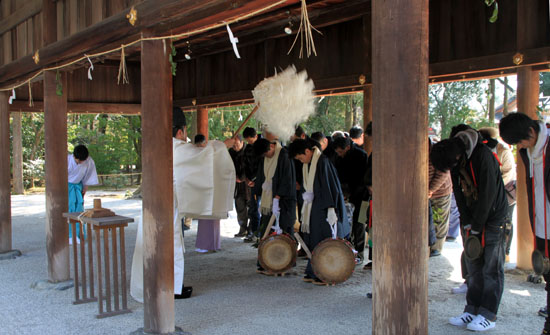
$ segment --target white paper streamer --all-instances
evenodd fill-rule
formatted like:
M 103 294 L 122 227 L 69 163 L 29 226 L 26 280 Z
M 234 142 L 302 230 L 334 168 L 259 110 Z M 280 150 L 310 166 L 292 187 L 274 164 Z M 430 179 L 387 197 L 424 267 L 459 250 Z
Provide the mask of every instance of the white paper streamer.
M 95 69 L 94 68 L 93 64 L 90 59 L 87 55 L 85 55 L 90 64 L 90 66 L 88 70 L 88 79 L 91 80 L 92 80 L 92 76 L 91 71 Z
M 255 117 L 258 120 L 267 125 L 269 131 L 279 137 L 280 141 L 287 141 L 294 134 L 296 125 L 307 120 L 315 111 L 314 95 L 313 93 L 314 85 L 312 80 L 308 78 L 306 71 L 297 73 L 295 67 L 292 65 L 283 71 L 271 77 L 265 79 L 258 84 L 252 92 L 256 103 L 259 107 Z
M 12 101 L 16 99 L 15 89 L 12 89 L 12 95 L 10 96 L 8 101 L 10 105 L 14 102 Z
M 226 24 L 226 27 L 228 32 L 230 43 L 232 44 L 234 52 L 237 58 L 239 59 L 241 58 L 240 56 L 237 48 L 238 38 L 235 38 L 228 24 Z

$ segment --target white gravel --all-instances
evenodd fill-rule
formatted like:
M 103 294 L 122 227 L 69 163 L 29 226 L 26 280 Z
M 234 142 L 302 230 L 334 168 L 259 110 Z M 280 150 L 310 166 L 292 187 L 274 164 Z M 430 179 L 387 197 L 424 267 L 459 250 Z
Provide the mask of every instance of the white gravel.
M 255 273 L 256 250 L 233 236 L 238 230 L 235 213 L 229 219 L 221 222 L 222 252 L 203 254 L 194 253 L 196 222 L 191 230 L 186 232 L 185 283 L 194 287 L 193 298 L 175 301 L 175 324 L 191 334 L 371 334 L 372 301 L 364 295 L 371 291 L 372 273 L 359 267 L 347 282 L 333 287 L 319 287 L 300 281 L 306 262 L 299 259 L 295 275 L 283 277 L 266 277 Z M 143 306 L 129 297 L 129 307 L 133 313 L 102 319 L 96 319 L 97 303 L 73 305 L 74 292 L 72 288 L 65 291 L 36 290 L 30 288 L 33 282 L 47 279 L 45 240 L 45 195 L 40 195 L 12 196 L 13 248 L 21 251 L 24 255 L 16 259 L 0 261 L 0 334 L 127 334 L 143 326 Z M 429 334 L 472 334 L 448 324 L 447 318 L 461 314 L 466 296 L 450 294 L 451 288 L 461 283 L 459 258 L 461 250 L 461 244 L 446 242 L 442 256 L 429 259 Z M 505 287 L 496 327 L 487 334 L 539 334 L 545 320 L 536 313 L 545 302 L 544 284 L 526 283 L 526 274 L 515 270 L 506 272 Z M 119 214 L 138 218 L 141 214 L 141 201 L 104 196 L 106 192 L 94 191 L 86 195 L 86 207 L 91 206 L 91 196 L 102 196 L 103 205 Z M 126 240 L 127 272 L 129 276 L 137 226 L 134 222 L 127 229 Z M 121 196 L 121 192 L 107 192 Z

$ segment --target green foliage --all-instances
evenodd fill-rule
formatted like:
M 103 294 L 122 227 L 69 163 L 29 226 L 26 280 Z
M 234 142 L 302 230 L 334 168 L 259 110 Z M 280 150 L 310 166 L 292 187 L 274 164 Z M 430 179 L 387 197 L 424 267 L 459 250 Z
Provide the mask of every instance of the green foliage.
M 175 47 L 173 43 L 171 45 L 171 52 L 169 56 L 169 61 L 171 65 L 172 76 L 173 74 L 174 78 L 176 75 L 177 65 L 175 61 L 174 60 L 175 55 L 176 57 L 177 52 Z
M 489 22 L 492 23 L 496 22 L 498 18 L 498 2 L 495 0 L 484 0 L 486 5 L 487 6 L 489 7 L 493 5 L 494 3 L 494 7 L 492 15 L 489 19 Z
M 465 81 L 461 82 L 455 82 L 440 84 L 434 84 L 429 87 L 429 123 L 433 128 L 438 130 L 437 133 L 442 139 L 448 137 L 452 127 L 461 123 L 465 123 L 470 125 L 475 128 L 487 126 L 492 126 L 485 115 L 471 108 L 470 103 L 476 100 L 481 103 L 485 97 L 485 90 L 483 81 Z

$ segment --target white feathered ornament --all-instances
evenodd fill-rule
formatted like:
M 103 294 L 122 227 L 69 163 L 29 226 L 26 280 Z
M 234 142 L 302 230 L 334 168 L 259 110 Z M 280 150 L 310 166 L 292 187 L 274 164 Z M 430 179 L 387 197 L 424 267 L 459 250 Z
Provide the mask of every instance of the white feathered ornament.
M 314 114 L 315 110 L 314 96 L 313 92 L 314 86 L 313 81 L 309 79 L 306 70 L 297 74 L 295 66 L 291 65 L 282 72 L 271 77 L 265 79 L 258 84 L 252 92 L 256 103 L 259 107 L 255 118 L 265 124 L 270 132 L 279 137 L 280 140 L 287 141 L 294 134 L 296 125 L 307 120 L 310 115 Z

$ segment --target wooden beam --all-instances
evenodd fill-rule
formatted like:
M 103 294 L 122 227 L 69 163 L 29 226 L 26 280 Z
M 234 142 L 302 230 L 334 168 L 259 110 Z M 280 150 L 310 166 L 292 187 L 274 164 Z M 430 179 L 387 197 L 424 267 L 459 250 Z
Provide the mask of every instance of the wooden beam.
M 111 114 L 134 115 L 139 115 L 141 112 L 141 104 L 111 103 L 83 102 L 68 102 L 67 109 L 68 107 L 68 113 L 89 114 Z M 43 112 L 44 106 L 42 101 L 33 101 L 33 107 L 28 106 L 28 101 L 15 100 L 11 106 L 9 104 L 10 112 Z
M 11 197 L 10 174 L 10 130 L 8 104 L 8 92 L 0 92 L 0 157 L 3 157 L 0 160 L 0 253 L 9 252 L 12 248 L 12 236 L 11 213 Z
M 0 77 L 3 81 L 2 86 L 8 86 L 44 68 L 79 58 L 83 55 L 112 49 L 120 46 L 121 43 L 139 39 L 143 30 L 155 27 L 155 35 L 172 34 L 176 33 L 175 28 L 180 32 L 189 31 L 225 21 L 248 14 L 272 4 L 272 1 L 264 0 L 240 1 L 218 0 L 206 0 L 199 3 L 192 0 L 146 0 L 141 2 L 134 7 L 139 14 L 135 26 L 130 25 L 126 17 L 127 11 L 123 11 L 66 38 L 40 49 L 40 63 L 35 65 L 32 55 L 23 57 L 0 68 Z M 289 0 L 277 7 L 281 7 L 298 2 L 298 0 Z M 275 10 L 277 6 L 270 9 Z
M 475 74 L 479 77 L 483 77 L 485 73 L 510 70 L 515 71 L 520 67 L 527 66 L 533 66 L 546 65 L 550 64 L 550 47 L 543 47 L 541 48 L 527 49 L 522 51 L 523 61 L 519 66 L 513 63 L 513 59 L 516 52 L 510 52 L 487 56 L 430 64 L 430 80 L 437 79 L 453 76 L 466 76 Z
M 64 89 L 62 97 L 56 94 L 56 72 L 49 71 L 44 74 L 44 99 L 45 147 L 46 204 L 46 243 L 49 281 L 56 282 L 68 280 L 70 276 L 68 234 L 68 224 L 61 214 L 68 211 L 68 205 L 67 138 L 67 102 L 66 73 L 61 74 Z
M 158 334 L 172 333 L 175 329 L 174 296 L 174 265 L 173 206 L 172 138 L 172 81 L 171 68 L 168 58 L 170 51 L 170 44 L 156 39 L 156 41 L 142 41 L 141 65 L 142 127 L 142 174 L 143 201 L 144 281 L 144 332 Z
M 428 0 L 387 0 L 373 2 L 372 8 L 373 64 L 373 193 L 374 225 L 373 243 L 374 249 L 372 334 L 428 334 L 428 237 L 427 216 L 428 162 L 427 128 L 428 122 Z M 400 135 L 388 137 L 388 132 Z
M 23 22 L 42 11 L 42 0 L 26 0 L 24 6 L 17 10 L 7 17 L 3 18 L 0 22 L 0 35 L 1 35 L 17 26 L 19 24 Z
M 15 113 L 11 115 L 13 120 L 12 126 L 13 132 L 13 173 L 13 194 L 24 194 L 23 175 L 23 166 L 22 143 L 22 117 L 21 113 Z
M 205 107 L 201 107 L 197 108 L 197 118 L 196 116 L 197 124 L 197 134 L 203 134 L 208 141 L 209 135 L 208 114 L 208 109 Z

